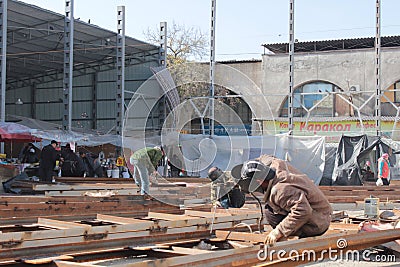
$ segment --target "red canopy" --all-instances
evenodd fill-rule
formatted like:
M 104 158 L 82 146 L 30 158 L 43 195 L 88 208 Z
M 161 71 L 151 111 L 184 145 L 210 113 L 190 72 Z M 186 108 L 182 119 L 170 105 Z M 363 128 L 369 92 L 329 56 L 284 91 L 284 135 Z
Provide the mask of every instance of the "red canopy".
M 5 142 L 9 141 L 16 142 L 32 142 L 41 141 L 41 139 L 31 135 L 30 130 L 31 129 L 27 127 L 16 123 L 6 122 L 0 122 L 0 142 Z

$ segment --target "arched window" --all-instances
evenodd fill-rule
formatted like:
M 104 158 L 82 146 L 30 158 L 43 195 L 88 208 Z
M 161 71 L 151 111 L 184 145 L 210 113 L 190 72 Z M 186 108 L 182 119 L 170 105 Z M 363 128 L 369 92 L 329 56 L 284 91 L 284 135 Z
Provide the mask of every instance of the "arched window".
M 332 83 L 317 81 L 305 84 L 295 89 L 293 102 L 294 110 L 294 117 L 306 117 L 309 112 L 310 116 L 319 117 L 330 117 L 346 115 L 351 116 L 352 114 L 351 110 L 346 102 L 335 97 L 335 95 L 330 93 L 334 92 L 343 91 Z M 281 108 L 280 117 L 288 117 L 288 98 L 286 98 Z

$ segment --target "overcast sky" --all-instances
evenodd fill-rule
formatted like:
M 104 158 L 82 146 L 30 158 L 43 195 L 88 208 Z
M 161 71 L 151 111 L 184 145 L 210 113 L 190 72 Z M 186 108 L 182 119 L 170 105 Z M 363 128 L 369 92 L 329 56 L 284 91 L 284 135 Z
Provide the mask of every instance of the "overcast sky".
M 216 60 L 260 59 L 263 52 L 262 44 L 288 42 L 288 22 L 289 0 L 217 0 L 216 35 Z M 209 36 L 210 25 L 211 0 L 75 0 L 75 17 L 85 21 L 90 19 L 91 23 L 110 30 L 116 31 L 116 14 L 117 6 L 124 5 L 126 12 L 126 34 L 140 40 L 145 40 L 143 33 L 148 28 L 158 29 L 159 22 L 163 21 L 197 27 Z M 301 41 L 322 40 L 367 37 L 375 37 L 375 22 L 376 0 L 295 0 L 295 38 Z M 400 9 L 400 0 L 381 0 L 381 24 L 382 36 L 395 35 L 400 35 L 400 22 L 398 13 Z M 64 14 L 65 0 L 21 0 L 24 2 L 33 4 L 59 13 Z

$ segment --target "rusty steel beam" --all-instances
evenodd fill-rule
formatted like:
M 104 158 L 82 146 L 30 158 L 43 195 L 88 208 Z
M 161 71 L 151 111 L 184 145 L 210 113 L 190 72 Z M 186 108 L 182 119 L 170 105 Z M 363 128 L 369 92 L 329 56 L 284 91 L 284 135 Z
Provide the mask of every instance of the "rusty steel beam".
M 339 234 L 302 239 L 291 241 L 278 242 L 276 246 L 269 248 L 269 254 L 272 248 L 276 252 L 281 250 L 287 253 L 294 251 L 301 253 L 308 251 L 314 251 L 318 253 L 329 250 L 346 251 L 363 249 L 389 242 L 400 238 L 400 229 L 393 229 L 374 232 L 368 232 L 344 234 Z M 272 254 L 271 260 L 261 261 L 258 257 L 259 251 L 264 251 L 263 246 L 255 246 L 248 248 L 231 249 L 206 253 L 199 255 L 193 255 L 176 257 L 151 261 L 129 264 L 129 267 L 148 266 L 239 266 L 255 266 L 253 265 L 267 266 L 271 265 L 278 266 L 294 266 L 298 262 L 290 260 L 294 257 L 288 257 L 286 261 L 279 260 L 276 254 Z M 343 249 L 340 249 L 340 239 L 347 244 Z M 302 264 L 306 261 L 299 261 L 298 264 Z

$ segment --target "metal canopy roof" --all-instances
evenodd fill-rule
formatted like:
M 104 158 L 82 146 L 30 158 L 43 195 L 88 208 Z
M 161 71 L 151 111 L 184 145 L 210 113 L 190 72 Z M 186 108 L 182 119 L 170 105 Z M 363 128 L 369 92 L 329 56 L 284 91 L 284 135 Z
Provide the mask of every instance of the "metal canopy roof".
M 314 52 L 327 51 L 340 50 L 357 49 L 374 48 L 375 38 L 371 37 L 367 38 L 346 39 L 334 40 L 317 41 L 301 42 L 296 42 L 294 46 L 295 52 Z M 289 53 L 289 43 L 276 43 L 274 44 L 262 44 L 265 48 L 276 54 Z M 388 36 L 386 37 L 381 37 L 381 47 L 400 47 L 400 36 Z
M 7 50 L 7 83 L 54 73 L 62 73 L 63 69 L 64 55 L 63 51 L 64 47 L 64 15 L 43 9 L 39 7 L 15 0 L 8 0 L 8 7 Z M 107 64 L 114 65 L 116 54 L 116 33 L 82 21 L 75 18 L 74 43 L 74 69 L 82 69 Z M 150 56 L 151 61 L 158 59 L 158 47 L 126 36 L 126 60 L 135 60 L 141 62 L 148 61 Z

